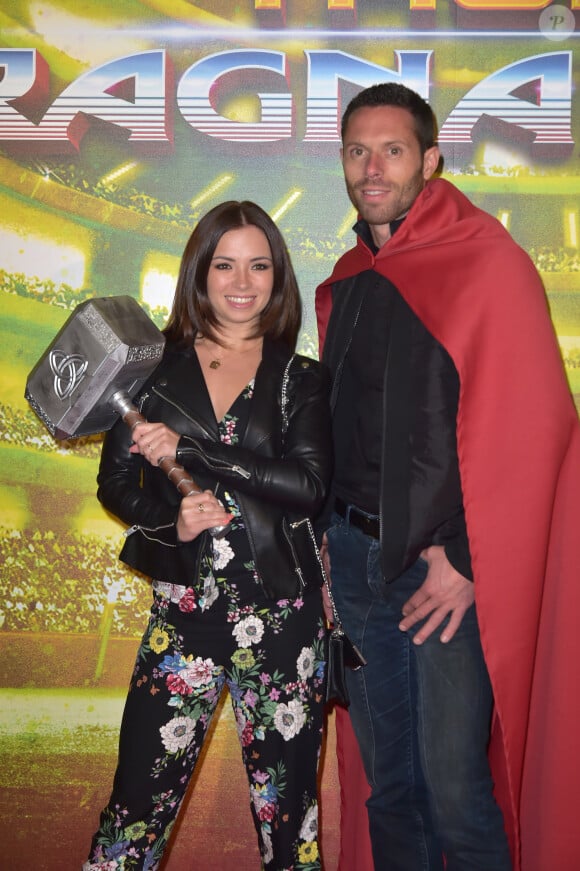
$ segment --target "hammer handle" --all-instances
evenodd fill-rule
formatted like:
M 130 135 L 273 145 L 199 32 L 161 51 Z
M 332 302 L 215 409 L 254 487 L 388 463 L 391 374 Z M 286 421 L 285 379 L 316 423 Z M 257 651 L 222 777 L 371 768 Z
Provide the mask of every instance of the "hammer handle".
M 184 468 L 169 457 L 163 457 L 158 461 L 158 466 L 175 486 L 182 496 L 188 496 L 203 491 Z M 119 391 L 112 396 L 110 402 L 126 424 L 132 429 L 139 423 L 147 423 L 146 419 L 132 402 L 128 394 L 123 391 Z M 219 537 L 228 529 L 227 525 L 209 528 L 209 532 L 215 537 Z

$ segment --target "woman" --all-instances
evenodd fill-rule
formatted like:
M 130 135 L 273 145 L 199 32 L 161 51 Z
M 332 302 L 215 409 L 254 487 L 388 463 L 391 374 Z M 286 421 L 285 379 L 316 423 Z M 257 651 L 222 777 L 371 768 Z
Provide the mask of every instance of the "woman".
M 141 393 L 140 408 L 147 420 L 132 431 L 120 422 L 105 438 L 98 478 L 100 502 L 130 527 L 120 559 L 153 579 L 153 607 L 139 651 L 121 726 L 119 758 L 111 799 L 103 812 L 85 869 L 157 869 L 224 685 L 229 687 L 250 788 L 251 807 L 264 869 L 320 869 L 317 840 L 317 772 L 323 716 L 324 634 L 320 586 L 296 561 L 291 523 L 316 516 L 323 503 L 330 474 L 330 428 L 327 375 L 319 363 L 293 354 L 302 314 L 296 280 L 283 239 L 269 216 L 253 202 L 226 202 L 209 211 L 191 235 L 182 259 L 163 360 Z M 157 465 L 163 457 L 174 457 L 204 490 L 183 498 Z M 208 531 L 226 526 L 221 538 Z

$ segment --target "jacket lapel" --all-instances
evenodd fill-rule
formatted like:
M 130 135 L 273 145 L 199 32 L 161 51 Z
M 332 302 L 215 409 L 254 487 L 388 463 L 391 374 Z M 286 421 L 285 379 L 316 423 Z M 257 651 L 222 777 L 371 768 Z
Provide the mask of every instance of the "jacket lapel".
M 175 351 L 175 362 L 170 364 L 156 381 L 155 388 L 181 411 L 192 424 L 190 434 L 196 436 L 211 436 L 217 440 L 219 436 L 216 419 L 196 352 L 192 349 Z M 184 368 L 188 373 L 188 378 L 183 377 Z M 196 424 L 204 431 L 197 430 Z M 175 377 L 172 376 L 175 367 Z

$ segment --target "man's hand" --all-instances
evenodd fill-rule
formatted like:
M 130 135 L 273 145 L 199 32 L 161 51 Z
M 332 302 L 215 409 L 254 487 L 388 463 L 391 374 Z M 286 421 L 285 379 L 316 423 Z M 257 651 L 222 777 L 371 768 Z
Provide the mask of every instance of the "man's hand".
M 331 584 L 330 569 L 330 559 L 328 551 L 328 543 L 326 533 L 324 533 L 320 550 L 321 557 L 329 585 Z M 323 585 L 322 590 L 322 597 L 324 613 L 327 621 L 330 625 L 334 625 L 334 619 L 332 607 L 326 585 Z
M 399 630 L 406 631 L 422 619 L 428 617 L 424 626 L 418 631 L 413 640 L 415 644 L 421 644 L 432 634 L 448 615 L 451 617 L 440 638 L 443 643 L 450 642 L 461 623 L 464 615 L 475 599 L 474 584 L 456 571 L 447 559 L 443 546 L 431 546 L 420 554 L 428 564 L 428 573 L 422 585 L 404 605 L 402 611 L 404 618 L 399 625 Z

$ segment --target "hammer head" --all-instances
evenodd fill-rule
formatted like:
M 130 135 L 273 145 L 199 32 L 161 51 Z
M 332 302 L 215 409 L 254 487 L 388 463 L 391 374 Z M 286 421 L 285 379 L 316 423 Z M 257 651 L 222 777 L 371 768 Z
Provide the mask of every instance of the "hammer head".
M 59 440 L 107 431 L 119 417 L 111 403 L 111 397 L 119 391 L 134 395 L 160 362 L 166 338 L 131 296 L 118 296 L 88 300 L 78 305 L 29 375 L 24 396 L 53 436 Z

